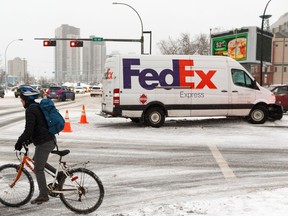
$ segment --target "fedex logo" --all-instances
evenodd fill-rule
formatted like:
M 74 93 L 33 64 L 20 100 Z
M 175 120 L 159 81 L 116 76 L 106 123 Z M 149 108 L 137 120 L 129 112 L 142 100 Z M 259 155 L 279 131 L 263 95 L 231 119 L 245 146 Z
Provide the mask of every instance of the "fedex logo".
M 202 89 L 207 86 L 210 89 L 217 89 L 216 85 L 211 80 L 217 70 L 210 70 L 206 72 L 202 70 L 192 70 L 191 67 L 195 65 L 193 60 L 172 60 L 173 69 L 164 69 L 158 73 L 158 72 L 151 68 L 147 68 L 140 71 L 139 69 L 131 69 L 135 66 L 140 65 L 140 59 L 123 59 L 124 89 L 131 89 L 132 85 L 132 77 L 138 77 L 139 84 L 145 89 L 150 90 L 154 89 L 158 86 L 164 87 L 175 86 L 188 87 L 192 89 Z M 196 76 L 201 79 L 197 83 L 190 80 Z M 172 81 L 167 84 L 167 76 L 172 77 Z

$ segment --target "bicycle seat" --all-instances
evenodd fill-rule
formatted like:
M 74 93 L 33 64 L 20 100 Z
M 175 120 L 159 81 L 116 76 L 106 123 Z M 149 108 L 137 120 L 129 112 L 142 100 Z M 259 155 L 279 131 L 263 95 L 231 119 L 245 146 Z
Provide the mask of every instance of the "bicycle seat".
M 50 153 L 55 154 L 56 154 L 60 156 L 64 156 L 70 153 L 70 150 L 66 149 L 68 150 L 64 150 L 60 151 L 55 150 Z

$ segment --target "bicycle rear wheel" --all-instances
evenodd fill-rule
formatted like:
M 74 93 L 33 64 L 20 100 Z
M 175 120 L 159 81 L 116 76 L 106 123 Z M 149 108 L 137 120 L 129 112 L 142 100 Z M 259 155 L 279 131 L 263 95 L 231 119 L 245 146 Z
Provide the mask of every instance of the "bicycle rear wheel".
M 90 170 L 83 168 L 77 168 L 69 171 L 70 177 L 63 178 L 59 184 L 60 192 L 61 190 L 60 197 L 61 200 L 67 208 L 77 213 L 83 214 L 87 214 L 92 212 L 96 210 L 101 204 L 103 200 L 104 196 L 104 188 L 102 183 L 98 176 Z
M 27 203 L 32 198 L 34 191 L 34 184 L 32 176 L 29 173 L 25 168 L 22 169 L 22 173 L 20 177 L 14 186 L 12 188 L 11 186 L 17 174 L 19 167 L 19 165 L 15 164 L 7 164 L 0 167 L 0 202 L 5 205 L 11 207 L 18 207 Z

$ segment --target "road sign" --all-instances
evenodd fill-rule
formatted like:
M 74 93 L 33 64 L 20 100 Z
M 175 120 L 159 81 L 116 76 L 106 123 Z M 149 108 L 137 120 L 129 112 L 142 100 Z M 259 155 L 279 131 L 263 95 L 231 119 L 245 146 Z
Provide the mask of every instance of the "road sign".
M 93 37 L 92 40 L 94 42 L 102 42 L 104 40 L 103 37 Z

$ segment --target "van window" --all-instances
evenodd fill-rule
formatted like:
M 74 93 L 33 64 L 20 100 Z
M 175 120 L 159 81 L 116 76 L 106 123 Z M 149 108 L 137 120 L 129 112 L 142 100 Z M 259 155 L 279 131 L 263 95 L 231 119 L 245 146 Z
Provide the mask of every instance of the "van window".
M 247 75 L 245 71 L 238 69 L 232 69 L 232 76 L 233 82 L 235 85 L 244 87 L 253 88 L 253 80 Z

